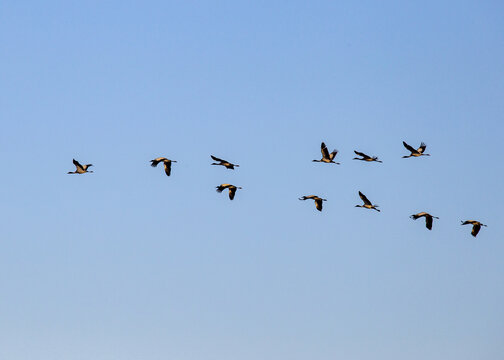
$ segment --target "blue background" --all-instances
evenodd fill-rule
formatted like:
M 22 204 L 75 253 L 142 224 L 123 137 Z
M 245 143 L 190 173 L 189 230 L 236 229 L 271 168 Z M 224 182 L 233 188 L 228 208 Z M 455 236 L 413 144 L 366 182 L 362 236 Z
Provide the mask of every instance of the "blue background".
M 0 4 L 0 119 L 1 184 L 0 191 L 0 358 L 12 360 L 198 359 L 387 359 L 504 359 L 504 231 L 501 211 L 503 170 L 502 164 L 504 69 L 504 5 L 498 1 L 188 1 L 5 1 Z M 320 158 L 320 141 L 339 151 L 340 166 L 310 162 Z M 403 140 L 416 147 L 424 140 L 431 157 L 404 159 Z M 177 160 L 168 179 L 161 168 L 151 169 L 148 161 L 160 155 Z M 229 182 L 243 187 L 233 201 L 215 191 L 215 185 Z M 475 219 L 489 225 L 474 239 L 460 220 Z M 412 221 L 408 216 L 423 210 L 440 217 L 429 232 L 423 219 Z M 235 172 L 211 165 L 210 153 L 241 165 Z M 93 165 L 94 174 L 73 175 L 72 157 Z M 381 157 L 383 164 L 352 161 L 354 149 Z M 358 208 L 360 190 L 381 207 L 382 213 Z M 300 202 L 298 196 L 316 194 L 328 199 L 321 214 L 311 201 Z

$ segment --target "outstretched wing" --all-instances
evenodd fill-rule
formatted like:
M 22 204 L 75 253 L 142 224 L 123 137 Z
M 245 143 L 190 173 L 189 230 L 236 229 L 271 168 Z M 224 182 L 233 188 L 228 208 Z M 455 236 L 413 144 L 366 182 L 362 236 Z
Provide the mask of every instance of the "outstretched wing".
M 432 216 L 425 216 L 426 220 L 426 225 L 427 229 L 432 230 L 433 219 Z
M 372 205 L 372 204 L 367 198 L 364 194 L 359 191 L 359 195 L 362 200 L 364 203 L 364 204 L 368 205 Z
M 164 161 L 164 166 L 166 175 L 169 176 L 170 176 L 171 170 L 171 161 Z
M 420 146 L 417 151 L 420 153 L 423 153 L 424 152 L 426 148 L 426 144 L 422 142 Z
M 77 160 L 73 159 L 73 163 L 76 167 L 76 168 L 81 170 L 84 171 L 85 171 L 83 167 Z
M 317 210 L 322 211 L 323 204 L 323 200 L 319 198 L 315 199 L 315 205 Z
M 215 161 L 221 162 L 225 162 L 225 160 L 218 158 L 212 155 L 211 154 L 211 158 Z
M 329 159 L 330 157 L 327 147 L 323 141 L 321 144 L 321 149 L 322 157 L 325 159 Z
M 330 155 L 330 160 L 333 160 L 337 154 L 338 152 L 338 150 L 334 149 L 332 153 Z
M 417 153 L 417 150 L 415 149 L 404 141 L 403 140 L 403 144 L 406 149 L 412 153 Z
M 481 227 L 479 224 L 474 224 L 471 233 L 475 238 L 476 236 L 479 232 Z
M 234 186 L 230 186 L 229 189 L 229 196 L 230 200 L 233 200 L 234 199 L 237 188 Z
M 373 159 L 370 156 L 364 153 L 356 151 L 354 151 L 357 155 L 361 156 L 365 159 Z

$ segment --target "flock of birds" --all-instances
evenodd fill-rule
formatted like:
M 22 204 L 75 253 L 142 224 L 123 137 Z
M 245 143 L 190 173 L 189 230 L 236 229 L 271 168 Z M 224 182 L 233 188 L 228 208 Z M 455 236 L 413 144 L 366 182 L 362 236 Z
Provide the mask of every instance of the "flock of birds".
M 321 147 L 322 158 L 319 160 L 313 160 L 313 162 L 340 164 L 334 161 L 338 151 L 334 149 L 331 154 L 323 141 Z M 171 164 L 178 162 L 161 156 L 150 161 L 152 167 L 157 167 L 158 163 L 163 163 L 166 176 L 171 176 Z M 425 153 L 426 145 L 423 141 L 418 149 L 414 148 L 403 141 L 403 145 L 411 153 L 403 158 L 426 156 L 431 156 Z M 439 217 L 434 216 L 426 212 L 422 212 L 409 216 L 414 220 L 424 217 L 427 229 L 432 231 L 433 219 L 439 219 Z M 229 200 L 233 200 L 237 190 L 243 188 L 230 184 L 221 184 L 216 187 L 217 192 L 221 193 L 226 189 L 228 189 Z M 314 200 L 315 206 L 318 211 L 322 211 L 323 207 L 323 201 L 328 201 L 316 195 L 305 195 L 298 200 Z M 360 205 L 354 206 L 369 209 L 379 212 L 378 205 L 374 204 L 359 190 L 359 195 L 364 204 Z M 94 165 L 90 164 L 81 165 L 77 160 L 73 159 L 76 170 L 72 172 L 68 172 L 68 174 L 75 174 L 94 173 L 87 169 Z M 238 165 L 211 155 L 211 157 L 215 162 L 210 165 L 222 166 L 228 169 L 234 170 Z M 475 238 L 482 226 L 488 226 L 475 220 L 462 221 L 461 225 L 472 225 L 472 229 L 471 233 Z M 364 153 L 354 150 L 355 154 L 359 156 L 352 159 L 370 162 L 376 162 L 383 163 L 375 156 L 370 156 Z

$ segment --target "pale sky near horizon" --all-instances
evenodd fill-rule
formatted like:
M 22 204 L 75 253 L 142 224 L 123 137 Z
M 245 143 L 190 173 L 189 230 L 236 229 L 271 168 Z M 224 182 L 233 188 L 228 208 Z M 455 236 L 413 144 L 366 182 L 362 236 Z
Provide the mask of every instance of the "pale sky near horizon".
M 17 360 L 264 359 L 497 360 L 504 359 L 504 225 L 501 207 L 504 172 L 500 155 L 504 128 L 504 4 L 497 1 L 342 1 L 47 1 L 0 2 L 0 120 L 1 187 L 0 192 L 0 359 Z M 338 150 L 339 165 L 319 164 L 321 141 Z M 403 140 L 416 147 L 424 140 L 430 157 L 404 159 Z M 243 187 L 232 201 L 215 191 L 215 185 L 229 182 Z M 148 163 L 158 155 L 174 159 L 171 177 Z M 460 221 L 473 218 L 489 225 L 474 239 Z M 422 210 L 440 217 L 429 232 L 422 218 L 413 222 L 408 216 Z M 72 158 L 93 165 L 94 174 L 72 175 Z M 381 212 L 357 208 L 359 190 L 380 206 Z M 210 153 L 241 165 L 234 171 L 211 165 Z M 298 201 L 300 195 L 316 194 L 328 199 L 321 214 L 311 201 Z M 383 164 L 354 161 L 353 149 L 381 157 Z

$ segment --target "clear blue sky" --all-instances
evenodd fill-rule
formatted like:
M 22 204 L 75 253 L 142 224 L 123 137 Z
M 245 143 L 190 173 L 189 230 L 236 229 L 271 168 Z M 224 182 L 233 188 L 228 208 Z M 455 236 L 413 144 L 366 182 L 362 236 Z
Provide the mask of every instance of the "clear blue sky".
M 503 166 L 501 157 L 504 127 L 504 5 L 498 1 L 83 1 L 44 1 L 3 1 L 0 5 L 0 119 L 1 186 L 0 191 L 0 358 L 8 360 L 131 360 L 158 359 L 197 360 L 360 359 L 391 360 L 498 360 L 504 358 L 504 293 Z M 311 163 L 320 157 L 320 141 L 340 150 L 340 166 Z M 170 179 L 149 165 L 149 160 L 160 155 L 175 159 Z M 416 147 L 423 140 L 431 157 L 404 159 L 403 139 Z M 424 210 L 440 217 L 431 232 L 408 215 Z M 214 188 L 225 181 L 244 187 L 232 202 Z M 356 208 L 359 189 L 382 208 L 382 213 Z M 322 213 L 297 197 L 315 193 L 328 199 Z M 460 220 L 477 219 L 489 225 L 474 239 Z M 242 165 L 235 172 L 211 165 L 210 153 Z M 382 158 L 383 164 L 352 161 L 354 148 Z M 73 175 L 72 158 L 94 165 L 95 174 Z

